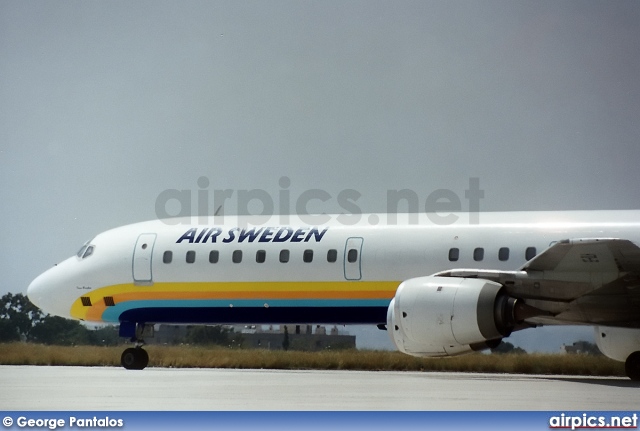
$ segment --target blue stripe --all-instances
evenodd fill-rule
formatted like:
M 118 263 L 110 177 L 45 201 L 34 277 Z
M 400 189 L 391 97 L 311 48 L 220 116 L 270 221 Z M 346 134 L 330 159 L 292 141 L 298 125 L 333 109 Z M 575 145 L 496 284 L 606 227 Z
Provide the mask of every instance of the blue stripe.
M 188 314 L 191 309 L 207 309 L 218 314 L 222 310 L 227 310 L 235 308 L 255 309 L 286 308 L 299 308 L 304 309 L 308 308 L 323 309 L 330 317 L 336 308 L 382 308 L 386 309 L 391 301 L 384 299 L 360 300 L 362 299 L 346 300 L 238 300 L 234 301 L 228 300 L 149 300 L 129 301 L 120 303 L 115 306 L 106 308 L 102 317 L 103 321 L 116 323 L 122 321 L 121 317 L 124 313 L 141 309 L 163 309 L 180 310 L 185 309 Z M 249 320 L 241 323 L 254 323 Z M 223 322 L 210 322 L 214 324 Z M 264 306 L 268 303 L 268 308 Z
M 125 311 L 118 315 L 111 315 L 107 321 L 114 322 L 164 323 L 173 324 L 273 324 L 296 323 L 321 324 L 378 324 L 386 322 L 387 304 L 380 306 L 349 306 L 327 307 L 263 307 L 226 307 L 222 308 L 206 307 L 158 307 L 136 308 Z

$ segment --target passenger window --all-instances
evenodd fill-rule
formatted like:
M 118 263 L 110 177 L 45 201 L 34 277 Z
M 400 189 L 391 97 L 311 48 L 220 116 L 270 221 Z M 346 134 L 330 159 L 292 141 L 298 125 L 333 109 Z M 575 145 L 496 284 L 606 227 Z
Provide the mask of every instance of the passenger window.
M 482 248 L 475 248 L 474 251 L 473 255 L 474 261 L 482 261 L 484 257 L 484 249 Z
M 330 263 L 335 263 L 337 260 L 337 250 L 333 249 L 329 249 L 327 253 L 327 261 Z
M 303 260 L 305 263 L 309 263 L 313 261 L 313 250 L 308 250 L 310 249 L 306 250 L 305 250 L 303 254 Z
M 163 263 L 168 264 L 172 262 L 172 251 L 165 251 L 163 254 Z
M 347 259 L 349 263 L 353 263 L 357 261 L 358 255 L 358 251 L 355 249 L 350 249 L 348 252 Z
M 242 260 L 242 250 L 235 250 L 232 255 L 232 262 L 238 264 L 236 263 L 240 263 Z
M 289 250 L 282 250 L 281 249 L 279 258 L 280 262 L 285 263 L 289 262 L 289 254 L 290 256 Z
M 535 247 L 529 247 L 526 249 L 525 256 L 526 260 L 528 261 L 532 259 L 537 255 L 537 251 Z
M 264 263 L 266 259 L 266 251 L 264 250 L 258 250 L 256 253 L 256 262 L 259 263 Z
M 451 248 L 449 251 L 449 261 L 458 261 L 459 257 L 459 249 L 457 248 Z
M 195 262 L 195 258 L 196 256 L 195 251 L 188 251 L 186 254 L 186 262 L 190 264 L 194 263 Z
M 209 254 L 209 262 L 213 264 L 218 263 L 219 259 L 219 252 L 216 250 L 211 250 Z
M 507 261 L 509 258 L 510 249 L 506 247 L 503 247 L 499 249 L 499 251 L 498 256 L 500 261 Z

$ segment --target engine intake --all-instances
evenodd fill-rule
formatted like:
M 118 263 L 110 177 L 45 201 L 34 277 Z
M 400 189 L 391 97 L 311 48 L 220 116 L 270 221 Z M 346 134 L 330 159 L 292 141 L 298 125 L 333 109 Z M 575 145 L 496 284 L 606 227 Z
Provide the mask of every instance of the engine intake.
M 387 330 L 397 348 L 404 353 L 416 356 L 450 356 L 495 346 L 504 337 L 508 336 L 519 321 L 517 314 L 521 308 L 518 300 L 507 295 L 502 285 L 488 280 L 447 277 L 427 276 L 407 280 L 401 283 L 388 309 L 387 318 Z

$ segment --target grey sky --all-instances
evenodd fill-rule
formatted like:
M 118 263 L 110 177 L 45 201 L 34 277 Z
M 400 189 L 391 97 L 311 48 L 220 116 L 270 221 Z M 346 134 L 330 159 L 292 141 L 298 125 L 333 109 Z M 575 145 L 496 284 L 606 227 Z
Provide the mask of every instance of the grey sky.
M 321 188 L 336 196 L 341 189 L 353 188 L 363 194 L 358 204 L 363 211 L 385 211 L 386 190 L 410 188 L 423 198 L 436 189 L 449 188 L 463 198 L 470 177 L 478 177 L 485 193 L 481 210 L 613 209 L 638 208 L 640 147 L 640 4 L 636 1 L 599 2 L 589 1 L 429 1 L 169 2 L 165 1 L 45 2 L 0 0 L 0 243 L 3 247 L 1 292 L 23 292 L 35 275 L 75 252 L 85 240 L 110 227 L 155 218 L 155 198 L 166 188 L 197 190 L 197 178 L 207 176 L 211 189 L 264 189 L 277 198 L 279 177 L 289 176 L 293 198 L 308 188 Z M 340 210 L 333 200 L 320 209 L 327 212 Z

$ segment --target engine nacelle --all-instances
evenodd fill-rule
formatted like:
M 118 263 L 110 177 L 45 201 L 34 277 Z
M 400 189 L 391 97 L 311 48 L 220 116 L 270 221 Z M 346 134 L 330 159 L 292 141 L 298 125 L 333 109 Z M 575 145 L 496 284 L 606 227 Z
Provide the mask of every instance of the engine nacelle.
M 612 327 L 596 326 L 594 329 L 596 342 L 600 351 L 606 356 L 617 361 L 624 362 L 633 353 L 640 350 L 640 329 L 626 328 L 616 328 Z
M 387 318 L 387 330 L 398 350 L 414 356 L 434 357 L 455 355 L 498 345 L 503 337 L 508 336 L 516 323 L 514 312 L 517 300 L 506 295 L 502 285 L 488 280 L 448 277 L 427 276 L 407 280 L 401 283 L 388 309 Z

